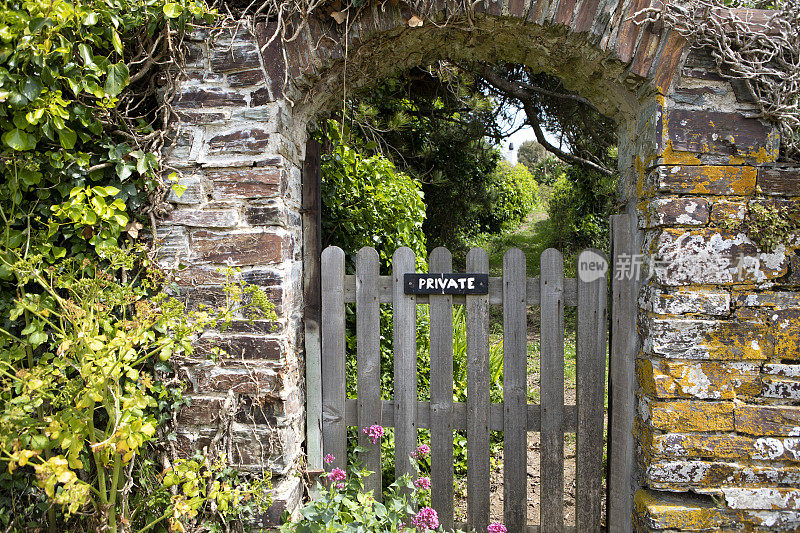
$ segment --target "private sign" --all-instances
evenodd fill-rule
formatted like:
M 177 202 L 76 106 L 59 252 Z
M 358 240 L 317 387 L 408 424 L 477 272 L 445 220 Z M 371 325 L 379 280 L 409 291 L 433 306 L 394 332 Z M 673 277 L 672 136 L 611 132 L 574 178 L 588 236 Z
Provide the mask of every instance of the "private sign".
M 407 273 L 404 277 L 404 294 L 411 294 L 488 294 L 489 286 L 487 273 L 463 274 L 451 273 L 425 274 Z

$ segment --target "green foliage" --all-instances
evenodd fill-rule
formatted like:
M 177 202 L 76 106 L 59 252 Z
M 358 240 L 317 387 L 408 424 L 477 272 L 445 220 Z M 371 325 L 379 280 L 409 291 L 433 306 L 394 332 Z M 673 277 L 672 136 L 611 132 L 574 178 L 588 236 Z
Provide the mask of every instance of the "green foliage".
M 488 197 L 490 204 L 490 211 L 480 218 L 482 231 L 497 233 L 515 226 L 522 222 L 537 202 L 538 198 L 538 187 L 533 175 L 521 164 L 513 166 L 505 160 L 501 160 L 492 174 L 488 189 Z
M 788 247 L 800 231 L 800 207 L 788 201 L 776 203 L 753 201 L 748 204 L 743 222 L 731 218 L 723 222 L 723 227 L 742 231 L 763 251 L 771 252 L 781 245 Z
M 122 473 L 156 433 L 161 411 L 180 399 L 180 390 L 166 388 L 154 375 L 160 361 L 192 354 L 191 336 L 208 327 L 224 329 L 235 316 L 274 317 L 273 308 L 260 288 L 227 284 L 228 304 L 216 311 L 201 310 L 187 312 L 183 304 L 157 291 L 161 283 L 136 261 L 142 250 L 104 245 L 102 262 L 67 257 L 49 268 L 42 268 L 43 256 L 15 257 L 15 250 L 6 251 L 4 266 L 24 292 L 17 295 L 9 312 L 7 327 L 0 331 L 0 448 L 12 475 L 18 468 L 35 477 L 35 487 L 64 512 L 64 521 L 77 512 L 95 514 L 97 519 L 115 529 L 119 519 L 131 524 L 131 510 L 121 501 L 124 481 Z M 118 272 L 141 273 L 143 278 L 126 282 L 115 276 Z M 191 489 L 187 498 L 217 498 L 211 491 L 202 495 Z M 165 514 L 176 511 L 183 502 L 171 502 Z
M 319 496 L 301 508 L 299 520 L 292 521 L 288 515 L 284 514 L 284 523 L 278 528 L 281 533 L 334 533 L 338 532 L 359 533 L 420 533 L 431 530 L 411 525 L 417 509 L 430 505 L 430 489 L 417 487 L 410 475 L 404 475 L 392 483 L 384 492 L 380 501 L 376 501 L 372 492 L 364 492 L 364 479 L 374 473 L 362 468 L 358 460 L 354 459 L 347 468 L 346 478 L 344 472 L 331 470 L 323 475 L 324 482 L 318 482 L 316 488 Z M 416 479 L 421 478 L 418 462 L 423 458 L 412 458 L 412 464 L 416 469 Z M 367 449 L 359 446 L 355 448 L 356 457 Z M 444 532 L 443 526 L 439 526 L 435 531 Z
M 429 249 L 444 245 L 453 250 L 462 246 L 465 238 L 481 231 L 481 226 L 491 211 L 490 182 L 500 156 L 484 139 L 497 136 L 493 102 L 475 89 L 475 83 L 450 66 L 440 64 L 439 68 L 416 68 L 402 75 L 384 80 L 372 87 L 368 93 L 356 95 L 349 102 L 348 117 L 360 138 L 392 160 L 397 167 L 420 183 L 425 196 L 426 216 L 424 227 Z
M 576 166 L 569 166 L 564 175 L 556 180 L 548 208 L 550 228 L 550 241 L 549 245 L 567 253 L 589 247 L 594 247 L 605 251 L 608 247 L 609 218 L 615 208 L 616 179 Z
M 361 247 L 372 246 L 377 250 L 383 267 L 388 265 L 395 250 L 403 246 L 409 246 L 423 263 L 426 256 L 424 235 L 422 227 L 425 216 L 425 206 L 421 189 L 418 183 L 398 170 L 387 158 L 377 155 L 366 157 L 345 142 L 340 132 L 340 124 L 332 120 L 327 122 L 326 134 L 332 150 L 322 158 L 322 226 L 324 246 L 333 245 L 339 246 L 352 258 Z
M 532 172 L 534 167 L 541 161 L 546 158 L 548 154 L 544 146 L 533 140 L 527 140 L 520 145 L 517 152 L 517 161 Z
M 173 377 L 168 361 L 191 354 L 191 336 L 205 327 L 223 328 L 233 317 L 275 316 L 263 290 L 228 283 L 226 304 L 219 309 L 187 312 L 181 303 L 166 296 L 163 277 L 147 262 L 145 250 L 135 243 L 143 226 L 133 215 L 163 188 L 158 154 L 148 144 L 156 128 L 154 92 L 148 82 L 131 87 L 132 80 L 150 78 L 148 54 L 160 57 L 178 42 L 180 30 L 190 21 L 212 20 L 213 15 L 201 0 L 138 0 L 58 2 L 9 1 L 0 8 L 0 168 L 5 184 L 0 193 L 0 347 L 0 458 L 4 466 L 0 479 L 0 525 L 5 531 L 38 528 L 77 530 L 145 531 L 169 521 L 173 530 L 180 531 L 184 524 L 226 515 L 240 515 L 252 506 L 238 504 L 244 498 L 256 505 L 269 479 L 241 479 L 216 460 L 177 462 L 165 472 L 178 484 L 165 487 L 153 457 L 156 437 L 166 437 L 163 424 L 184 401 L 175 385 L 167 387 L 162 379 Z

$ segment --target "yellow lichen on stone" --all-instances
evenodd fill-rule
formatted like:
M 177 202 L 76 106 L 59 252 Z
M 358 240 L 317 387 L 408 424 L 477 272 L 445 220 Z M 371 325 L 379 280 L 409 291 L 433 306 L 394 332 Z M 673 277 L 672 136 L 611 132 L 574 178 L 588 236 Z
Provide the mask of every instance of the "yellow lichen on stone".
M 755 396 L 761 392 L 760 376 L 756 365 L 749 363 L 737 363 L 659 360 L 638 360 L 637 370 L 640 386 L 650 395 L 659 398 L 734 399 L 737 395 L 746 396 Z
M 656 529 L 676 529 L 686 531 L 700 531 L 718 528 L 727 524 L 730 520 L 725 514 L 723 509 L 717 508 L 709 502 L 687 494 L 676 495 L 641 489 L 635 493 L 634 503 L 637 514 L 645 520 L 649 528 Z
M 668 433 L 666 434 L 651 435 L 643 444 L 643 450 L 652 457 L 664 458 L 677 457 L 694 459 L 699 458 L 749 460 L 755 447 L 754 438 L 733 434 L 703 434 L 681 433 Z
M 734 431 L 734 405 L 730 402 L 684 401 L 655 401 L 650 404 L 649 423 L 652 427 L 664 431 L 682 432 L 687 431 Z
M 679 151 L 674 150 L 671 141 L 666 141 L 664 150 L 661 155 L 664 164 L 669 165 L 698 165 L 702 164 L 701 160 L 697 156 L 697 155 L 691 152 Z

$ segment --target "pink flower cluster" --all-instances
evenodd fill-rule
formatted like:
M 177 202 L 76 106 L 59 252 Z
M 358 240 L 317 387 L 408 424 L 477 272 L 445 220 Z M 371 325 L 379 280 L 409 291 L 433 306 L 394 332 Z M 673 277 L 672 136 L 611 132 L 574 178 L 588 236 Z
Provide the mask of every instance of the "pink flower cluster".
M 377 424 L 376 424 L 362 430 L 371 440 L 372 444 L 376 444 L 385 433 L 385 431 L 383 427 Z
M 411 525 L 423 531 L 430 530 L 436 530 L 439 526 L 439 521 L 438 516 L 435 510 L 429 507 L 422 507 L 411 521 Z
M 414 481 L 414 486 L 418 489 L 425 490 L 429 490 L 431 486 L 430 478 L 428 477 L 421 477 Z
M 490 533 L 507 533 L 507 529 L 506 528 L 502 523 L 497 522 L 490 524 L 487 528 L 487 532 Z
M 344 481 L 346 477 L 345 471 L 340 468 L 333 468 L 328 475 L 329 479 L 336 481 Z
M 416 459 L 427 456 L 430 452 L 430 447 L 426 444 L 420 444 L 416 450 L 411 452 L 411 456 Z
M 327 454 L 324 458 L 324 462 L 329 465 L 333 463 L 336 457 L 331 454 Z

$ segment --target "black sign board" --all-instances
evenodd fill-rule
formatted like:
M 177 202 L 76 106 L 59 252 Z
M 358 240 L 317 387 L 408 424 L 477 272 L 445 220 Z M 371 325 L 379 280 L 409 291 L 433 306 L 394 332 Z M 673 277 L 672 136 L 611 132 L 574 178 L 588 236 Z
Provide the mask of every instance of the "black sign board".
M 452 273 L 436 273 L 428 274 L 406 273 L 404 277 L 404 294 L 456 294 L 460 295 L 471 294 L 489 294 L 489 276 L 485 273 L 466 274 Z

